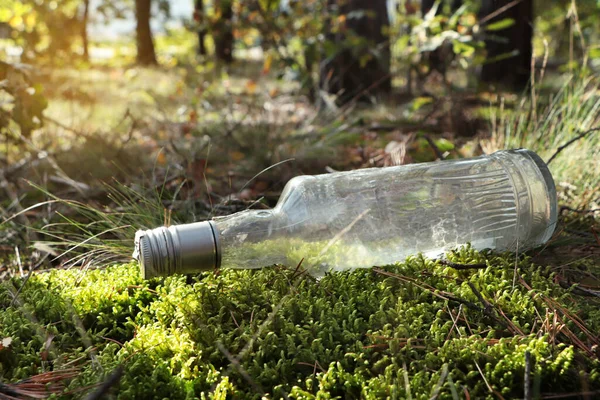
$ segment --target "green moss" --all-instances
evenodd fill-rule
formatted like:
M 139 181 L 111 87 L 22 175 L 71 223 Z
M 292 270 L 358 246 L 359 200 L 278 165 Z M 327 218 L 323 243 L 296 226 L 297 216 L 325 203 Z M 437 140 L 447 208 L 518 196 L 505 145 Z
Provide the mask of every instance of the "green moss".
M 488 263 L 486 269 L 459 271 L 418 256 L 385 268 L 328 274 L 318 280 L 281 267 L 242 271 L 224 270 L 218 275 L 209 272 L 190 279 L 175 277 L 142 281 L 134 264 L 93 271 L 57 271 L 32 276 L 14 303 L 12 299 L 21 281 L 5 282 L 0 288 L 0 338 L 12 337 L 13 343 L 0 351 L 0 380 L 11 382 L 42 372 L 77 365 L 82 372 L 68 383 L 68 391 L 102 382 L 120 364 L 125 371 L 112 393 L 122 399 L 147 398 L 256 398 L 331 399 L 428 398 L 439 391 L 439 398 L 453 398 L 453 394 L 467 391 L 472 398 L 496 398 L 488 387 L 507 398 L 523 396 L 526 352 L 531 355 L 531 379 L 534 395 L 600 389 L 600 364 L 590 350 L 594 340 L 568 315 L 579 315 L 592 333 L 600 331 L 600 317 L 597 300 L 582 299 L 554 284 L 551 272 L 524 259 L 518 263 L 519 279 L 513 288 L 514 259 L 507 255 L 482 254 L 467 248 L 446 255 L 450 260 L 462 263 Z M 50 351 L 46 342 L 52 336 Z

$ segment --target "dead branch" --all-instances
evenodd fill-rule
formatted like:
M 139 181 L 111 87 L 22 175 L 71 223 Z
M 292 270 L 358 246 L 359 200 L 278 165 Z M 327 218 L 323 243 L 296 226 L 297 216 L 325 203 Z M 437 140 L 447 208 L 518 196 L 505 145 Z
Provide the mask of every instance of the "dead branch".
M 86 398 L 86 400 L 98 400 L 106 397 L 109 390 L 119 382 L 123 374 L 124 370 L 122 366 L 118 366 L 96 390 L 89 394 Z
M 70 127 L 50 117 L 46 116 L 44 116 L 44 121 L 46 121 L 50 122 L 55 125 L 64 130 L 72 133 L 78 136 L 80 136 L 88 140 L 92 139 L 93 138 L 89 135 L 72 127 Z
M 422 136 L 428 143 L 430 147 L 431 147 L 435 154 L 437 159 L 442 160 L 445 158 L 443 154 L 433 140 L 429 135 L 422 135 Z
M 600 127 L 596 127 L 598 128 L 593 128 L 586 131 L 575 137 L 559 147 L 555 152 L 548 160 L 545 164 L 550 164 L 563 150 L 572 144 L 588 135 L 589 134 L 593 132 L 600 131 Z
M 532 397 L 531 392 L 531 385 L 530 381 L 531 369 L 531 353 L 528 349 L 525 353 L 525 361 L 524 384 L 524 399 L 527 400 L 531 400 Z
M 596 209 L 575 209 L 564 205 L 560 207 L 559 215 L 560 213 L 562 216 L 563 211 L 568 211 L 576 213 L 587 214 L 592 214 L 598 212 L 600 212 L 600 208 Z
M 438 260 L 439 263 L 443 265 L 448 266 L 454 269 L 458 270 L 479 269 L 483 269 L 487 268 L 487 264 L 485 263 L 469 264 L 464 264 L 456 263 L 445 260 Z

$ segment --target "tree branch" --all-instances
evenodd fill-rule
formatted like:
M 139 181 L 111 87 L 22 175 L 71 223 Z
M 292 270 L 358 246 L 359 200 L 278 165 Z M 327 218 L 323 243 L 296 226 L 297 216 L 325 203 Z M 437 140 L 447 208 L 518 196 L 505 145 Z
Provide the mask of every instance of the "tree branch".
M 593 128 L 586 131 L 577 136 L 569 141 L 558 148 L 554 154 L 550 157 L 546 163 L 546 164 L 550 164 L 563 150 L 575 142 L 583 138 L 588 135 L 588 134 L 596 131 L 600 131 L 600 127 L 596 127 L 598 128 Z

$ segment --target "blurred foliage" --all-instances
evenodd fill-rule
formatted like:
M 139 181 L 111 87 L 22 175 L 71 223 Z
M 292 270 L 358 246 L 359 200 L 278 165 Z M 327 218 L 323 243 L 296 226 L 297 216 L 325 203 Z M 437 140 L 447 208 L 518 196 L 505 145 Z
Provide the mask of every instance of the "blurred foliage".
M 249 32 L 255 29 L 260 36 L 260 45 L 266 53 L 264 61 L 263 73 L 267 73 L 272 69 L 274 60 L 280 61 L 287 69 L 280 69 L 279 77 L 286 76 L 300 81 L 303 87 L 311 89 L 318 75 L 318 63 L 322 57 L 331 57 L 340 49 L 335 49 L 330 41 L 325 40 L 324 29 L 327 7 L 325 2 L 317 0 L 300 1 L 294 0 L 290 1 L 285 4 L 270 0 L 253 1 L 249 7 L 240 7 L 240 11 L 245 15 L 244 21 L 248 21 L 248 26 L 239 33 Z M 331 24 L 330 29 L 335 30 L 340 28 L 341 18 L 332 18 L 328 20 Z
M 535 0 L 535 19 L 536 36 L 533 43 L 537 49 L 536 53 L 539 57 L 545 50 L 544 39 L 548 40 L 548 47 L 549 57 L 558 57 L 565 61 L 569 59 L 570 42 L 572 37 L 575 52 L 575 56 L 580 56 L 588 49 L 582 48 L 582 44 L 589 48 L 589 55 L 592 60 L 600 60 L 600 48 L 597 44 L 600 39 L 600 20 L 597 15 L 600 10 L 600 0 L 579 0 L 575 1 L 567 0 Z
M 30 71 L 28 66 L 21 64 L 11 64 L 0 61 L 0 137 L 7 135 L 9 136 L 10 129 L 14 127 L 13 123 L 20 129 L 20 133 L 28 138 L 33 130 L 42 126 L 43 120 L 42 114 L 47 105 L 47 101 L 42 92 L 41 85 L 32 83 L 30 79 Z
M 54 63 L 71 64 L 76 60 L 81 60 L 83 53 L 83 43 L 82 34 L 89 23 L 84 16 L 84 9 L 91 0 L 41 0 L 33 1 L 5 0 L 0 5 L 0 24 L 4 24 L 9 41 L 21 49 L 21 61 L 39 63 L 48 60 Z M 96 7 L 90 12 L 98 23 L 107 23 L 119 19 L 133 18 L 134 0 L 102 0 L 94 3 Z M 170 16 L 170 4 L 168 0 L 156 0 L 156 9 L 167 18 Z
M 360 17 L 361 9 L 342 15 L 329 2 L 320 0 L 258 0 L 242 1 L 233 1 L 234 17 L 234 33 L 237 50 L 261 48 L 263 52 L 264 72 L 277 71 L 277 76 L 296 80 L 309 92 L 317 87 L 320 62 L 333 57 L 344 48 L 358 49 L 368 45 L 362 38 L 348 31 L 346 20 Z M 413 0 L 395 0 L 389 2 L 391 22 L 388 32 L 393 53 L 394 71 L 411 70 L 418 80 L 423 80 L 436 70 L 445 76 L 449 69 L 467 70 L 485 62 L 483 38 L 511 24 L 510 20 L 479 27 L 477 15 L 480 1 L 467 0 L 457 9 L 452 8 L 449 1 L 439 1 L 429 13 L 420 12 L 420 2 Z M 69 64 L 81 60 L 83 43 L 82 34 L 85 28 L 84 11 L 86 0 L 44 0 L 24 2 L 16 0 L 5 0 L 0 6 L 0 38 L 0 55 L 6 52 L 6 43 L 19 49 L 21 61 L 42 63 L 46 60 Z M 535 54 L 539 59 L 547 50 L 549 57 L 557 57 L 570 69 L 578 67 L 572 59 L 588 56 L 592 66 L 597 65 L 600 59 L 600 48 L 593 44 L 599 42 L 600 20 L 596 17 L 600 7 L 598 0 L 553 0 L 549 2 L 538 0 L 535 5 Z M 173 57 L 179 62 L 196 64 L 195 35 L 183 36 L 180 29 L 166 29 L 159 40 L 170 45 L 162 48 L 166 53 L 176 52 L 160 59 L 168 65 L 173 65 Z M 104 0 L 93 3 L 89 19 L 98 25 L 116 20 L 133 18 L 133 0 Z M 205 1 L 202 16 L 193 14 L 183 20 L 183 26 L 194 32 L 204 28 L 207 33 L 207 48 L 214 54 L 214 43 L 210 34 L 219 24 L 221 16 L 215 0 Z M 170 18 L 171 0 L 156 0 L 154 4 L 154 14 Z M 325 27 L 332 32 L 344 31 L 344 43 L 335 43 L 328 39 Z M 429 56 L 435 50 L 444 56 L 434 60 Z M 92 44 L 103 47 L 102 41 Z M 133 36 L 127 39 L 132 43 Z
M 63 58 L 69 59 L 75 54 L 79 54 L 75 46 L 79 43 L 75 40 L 81 31 L 81 23 L 79 16 L 82 0 L 71 0 L 51 1 L 45 0 L 24 2 L 17 0 L 5 0 L 0 7 L 0 22 L 8 25 L 11 29 L 10 37 L 16 45 L 22 48 L 21 60 L 30 61 L 36 59 L 42 54 L 48 55 L 54 60 Z
M 397 8 L 396 23 L 390 35 L 398 64 L 407 63 L 410 69 L 416 73 L 418 79 L 422 81 L 432 72 L 437 70 L 445 77 L 446 71 L 453 65 L 457 65 L 462 69 L 466 69 L 472 65 L 474 61 L 482 62 L 482 54 L 479 50 L 484 48 L 481 36 L 474 33 L 478 31 L 476 12 L 478 6 L 471 1 L 467 1 L 456 10 L 452 11 L 447 2 L 436 2 L 432 8 L 424 15 L 415 13 L 405 4 Z

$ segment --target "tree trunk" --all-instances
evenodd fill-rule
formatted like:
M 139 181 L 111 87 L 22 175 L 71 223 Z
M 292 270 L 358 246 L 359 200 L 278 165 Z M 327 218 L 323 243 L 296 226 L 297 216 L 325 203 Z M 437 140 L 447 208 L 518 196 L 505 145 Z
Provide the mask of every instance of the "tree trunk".
M 217 0 L 217 9 L 220 14 L 220 17 L 215 26 L 214 29 L 215 51 L 217 59 L 226 63 L 230 63 L 233 62 L 233 20 L 233 0 Z
M 151 0 L 135 0 L 136 18 L 136 30 L 137 56 L 136 59 L 137 63 L 143 65 L 153 65 L 157 64 L 156 56 L 155 52 L 153 39 L 150 25 L 151 11 Z
M 490 83 L 501 83 L 510 85 L 517 89 L 523 89 L 529 81 L 531 73 L 532 41 L 533 31 L 533 0 L 522 0 L 515 5 L 507 9 L 486 23 L 490 24 L 508 18 L 513 19 L 515 23 L 511 26 L 499 31 L 489 32 L 485 42 L 487 53 L 487 62 L 483 65 L 481 73 L 481 80 Z M 507 6 L 512 0 L 484 0 L 480 12 L 480 18 Z
M 207 54 L 205 42 L 206 32 L 207 34 L 203 0 L 196 0 L 195 2 L 194 19 L 198 25 L 198 29 L 197 33 L 198 37 L 198 54 L 203 56 Z
M 81 26 L 82 45 L 83 49 L 83 57 L 85 61 L 89 61 L 89 41 L 87 28 L 88 28 L 90 0 L 85 0 L 83 3 L 83 12 Z
M 345 17 L 338 18 L 342 25 L 336 34 L 329 31 L 327 35 L 328 40 L 333 41 L 339 50 L 329 61 L 324 62 L 321 68 L 320 79 L 320 87 L 330 93 L 338 94 L 338 103 L 342 104 L 354 99 L 362 101 L 371 101 L 373 96 L 391 92 L 390 57 L 390 49 L 388 37 L 384 32 L 389 25 L 389 21 L 386 0 L 329 0 L 330 9 L 338 10 L 337 15 Z M 363 39 L 358 45 L 355 43 L 349 44 L 347 31 Z

